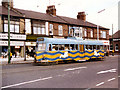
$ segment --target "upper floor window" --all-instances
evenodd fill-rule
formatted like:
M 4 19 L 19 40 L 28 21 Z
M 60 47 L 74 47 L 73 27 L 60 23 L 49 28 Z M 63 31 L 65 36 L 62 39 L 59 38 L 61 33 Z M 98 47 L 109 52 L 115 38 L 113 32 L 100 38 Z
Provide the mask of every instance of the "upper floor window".
M 80 34 L 79 29 L 75 29 L 75 35 L 73 36 L 80 37 Z
M 82 35 L 82 27 L 75 27 L 74 32 L 74 36 L 76 37 L 80 37 L 81 39 Z
M 61 25 L 58 26 L 58 31 L 59 35 L 63 35 L 63 26 Z
M 70 28 L 70 33 L 69 31 L 70 36 L 74 36 L 74 28 Z
M 101 38 L 106 38 L 106 31 L 101 31 Z
M 20 33 L 20 24 L 18 19 L 14 19 L 16 20 L 11 20 L 10 23 L 10 32 L 13 33 Z M 4 32 L 8 32 L 8 20 L 5 19 L 4 22 Z
M 84 37 L 87 37 L 87 29 L 85 29 L 84 32 Z
M 93 36 L 93 30 L 91 28 L 90 34 L 92 38 Z
M 33 24 L 33 34 L 46 34 L 45 25 L 45 24 L 44 24 L 37 23 Z
M 49 31 L 50 35 L 53 35 L 53 24 L 50 24 L 49 26 L 50 30 Z

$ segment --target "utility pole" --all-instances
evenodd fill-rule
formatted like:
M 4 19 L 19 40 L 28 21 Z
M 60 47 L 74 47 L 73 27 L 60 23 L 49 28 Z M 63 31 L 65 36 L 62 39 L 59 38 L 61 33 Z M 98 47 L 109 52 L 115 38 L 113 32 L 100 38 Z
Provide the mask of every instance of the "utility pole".
M 8 0 L 8 64 L 10 64 L 11 63 L 10 58 L 10 1 Z
M 114 46 L 113 37 L 113 23 L 112 25 L 112 48 L 113 46 L 112 56 L 114 56 L 114 47 L 113 44 Z
M 99 28 L 100 30 L 98 23 L 97 25 L 97 40 L 99 40 Z M 99 14 L 104 11 L 106 10 L 104 9 L 98 12 L 98 14 Z

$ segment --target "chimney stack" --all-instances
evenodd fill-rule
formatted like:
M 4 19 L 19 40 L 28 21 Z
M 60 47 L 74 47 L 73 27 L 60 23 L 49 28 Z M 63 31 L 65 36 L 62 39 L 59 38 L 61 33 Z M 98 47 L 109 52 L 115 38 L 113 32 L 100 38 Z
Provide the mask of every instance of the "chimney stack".
M 52 6 L 48 6 L 46 12 L 47 14 L 56 16 L 56 12 L 55 5 L 50 5 Z
M 85 21 L 86 21 L 86 16 L 85 12 L 78 12 L 77 19 L 79 19 Z
M 9 1 L 7 0 L 2 0 L 2 6 L 7 7 L 8 7 L 8 3 L 9 3 L 10 3 L 10 8 L 13 8 L 13 0 L 9 0 L 10 1 L 8 2 Z

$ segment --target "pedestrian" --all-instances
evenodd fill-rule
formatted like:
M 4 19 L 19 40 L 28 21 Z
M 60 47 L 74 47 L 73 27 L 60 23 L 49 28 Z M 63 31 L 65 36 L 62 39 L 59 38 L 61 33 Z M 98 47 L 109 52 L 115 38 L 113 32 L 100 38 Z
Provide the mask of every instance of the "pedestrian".
M 10 61 L 12 57 L 12 53 L 10 51 Z
M 114 50 L 112 50 L 112 56 L 114 56 Z

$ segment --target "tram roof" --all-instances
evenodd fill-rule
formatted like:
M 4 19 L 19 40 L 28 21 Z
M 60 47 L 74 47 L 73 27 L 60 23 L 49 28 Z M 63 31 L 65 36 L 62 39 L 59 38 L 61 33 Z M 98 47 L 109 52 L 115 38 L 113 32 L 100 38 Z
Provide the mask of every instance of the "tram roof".
M 58 44 L 77 44 L 90 45 L 104 45 L 102 41 L 98 40 L 86 40 L 72 39 L 67 39 L 53 38 L 43 38 L 41 37 L 37 39 L 38 43 L 42 38 L 42 42 L 45 43 Z

